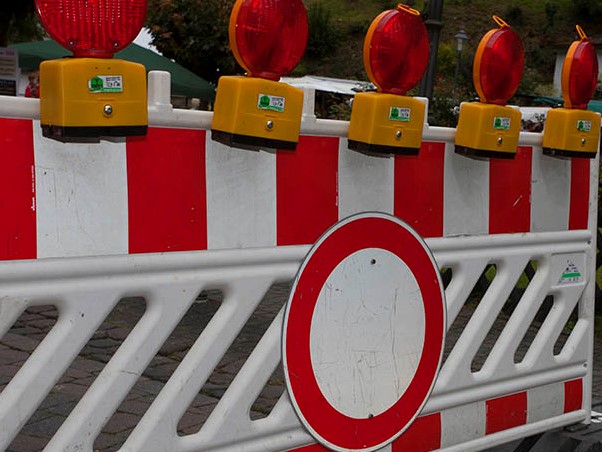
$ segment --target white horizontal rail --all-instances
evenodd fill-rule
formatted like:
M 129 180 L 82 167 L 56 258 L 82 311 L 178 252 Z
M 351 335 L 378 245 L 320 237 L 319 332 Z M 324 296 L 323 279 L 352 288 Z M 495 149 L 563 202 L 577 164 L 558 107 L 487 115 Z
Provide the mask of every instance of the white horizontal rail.
M 170 74 L 162 71 L 150 71 L 148 82 L 148 102 L 149 125 L 155 127 L 182 128 L 210 130 L 213 116 L 213 112 L 205 111 L 178 109 L 173 108 L 170 102 Z M 0 96 L 0 117 L 39 120 L 39 100 L 6 96 Z M 347 121 L 321 119 L 316 119 L 314 115 L 305 113 L 301 125 L 301 135 L 334 136 L 347 137 L 349 125 Z M 452 142 L 455 137 L 455 129 L 451 128 L 431 126 L 425 124 L 423 137 L 424 141 L 441 141 Z M 544 136 L 540 133 L 520 132 L 520 145 L 540 146 Z

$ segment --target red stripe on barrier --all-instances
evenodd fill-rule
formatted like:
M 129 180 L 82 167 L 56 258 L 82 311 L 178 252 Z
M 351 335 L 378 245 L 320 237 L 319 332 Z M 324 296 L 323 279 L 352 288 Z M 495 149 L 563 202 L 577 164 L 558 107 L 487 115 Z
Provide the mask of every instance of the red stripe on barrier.
M 325 230 L 337 222 L 338 218 L 337 193 L 337 178 L 339 139 L 335 137 L 314 137 L 302 136 L 295 151 L 278 150 L 276 163 L 277 167 L 277 245 L 313 244 Z
M 571 162 L 571 177 L 570 198 L 569 221 L 569 230 L 588 229 L 589 205 L 590 162 L 590 159 L 581 159 L 573 158 Z
M 576 379 L 564 383 L 564 389 L 565 393 L 564 402 L 564 413 L 568 413 L 574 411 L 580 410 L 582 408 L 583 390 L 583 383 L 582 379 Z
M 205 137 L 206 131 L 196 130 L 149 128 L 147 137 L 141 139 L 135 138 L 127 140 L 128 189 L 129 211 L 129 253 L 200 250 L 207 249 Z
M 439 449 L 441 446 L 441 417 L 440 413 L 435 413 L 427 416 L 418 417 L 406 431 L 396 440 L 392 443 L 392 452 L 423 452 Z
M 33 259 L 37 257 L 36 207 L 35 200 L 35 177 L 33 131 L 33 125 L 31 120 L 12 119 L 0 119 L 0 126 L 0 192 L 0 212 L 2 212 L 2 221 L 0 221 L 0 260 L 27 259 Z
M 490 434 L 522 425 L 526 424 L 527 418 L 527 392 L 521 392 L 512 395 L 501 397 L 495 399 L 487 400 L 486 405 L 486 434 Z
M 418 156 L 395 156 L 395 162 L 394 179 L 395 183 L 394 192 L 394 215 L 405 221 L 423 237 L 441 237 L 443 233 L 443 213 L 444 161 L 445 143 L 435 143 L 423 142 L 420 152 Z
M 532 147 L 519 147 L 517 154 L 513 160 L 491 159 L 490 164 L 489 216 L 489 230 L 490 234 L 503 233 L 529 232 L 531 223 L 531 189 L 532 167 Z

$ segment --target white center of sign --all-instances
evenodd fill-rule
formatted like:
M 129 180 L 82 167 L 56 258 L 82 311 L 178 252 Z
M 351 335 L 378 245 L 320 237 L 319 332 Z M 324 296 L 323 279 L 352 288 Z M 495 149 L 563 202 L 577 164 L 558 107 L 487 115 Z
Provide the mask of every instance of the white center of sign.
M 421 357 L 424 344 L 425 316 L 422 297 L 417 281 L 408 266 L 396 255 L 386 250 L 377 248 L 366 248 L 351 254 L 336 266 L 327 279 L 319 294 L 313 315 L 310 336 L 310 351 L 313 370 L 320 389 L 324 396 L 335 409 L 349 417 L 360 419 L 379 415 L 391 407 L 402 396 L 414 377 Z

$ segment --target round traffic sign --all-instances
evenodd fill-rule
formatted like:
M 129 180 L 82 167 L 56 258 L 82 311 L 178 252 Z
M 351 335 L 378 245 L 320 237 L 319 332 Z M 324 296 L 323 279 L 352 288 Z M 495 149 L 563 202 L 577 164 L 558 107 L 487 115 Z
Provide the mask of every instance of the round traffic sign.
M 328 448 L 339 451 L 363 450 L 370 451 L 384 447 L 407 429 L 420 412 L 433 388 L 440 365 L 445 335 L 445 306 L 444 293 L 438 268 L 426 244 L 408 225 L 393 216 L 377 213 L 364 213 L 343 220 L 326 232 L 311 249 L 297 274 L 285 312 L 282 348 L 285 378 L 292 403 L 302 423 L 317 440 Z

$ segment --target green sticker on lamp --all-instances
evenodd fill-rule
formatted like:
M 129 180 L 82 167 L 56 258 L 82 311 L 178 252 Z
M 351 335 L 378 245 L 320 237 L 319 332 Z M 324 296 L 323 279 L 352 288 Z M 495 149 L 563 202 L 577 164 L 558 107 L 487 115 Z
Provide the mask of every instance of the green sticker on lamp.
M 88 81 L 88 87 L 90 93 L 116 93 L 123 92 L 123 80 L 122 76 L 118 75 L 114 75 L 108 76 L 100 75 L 92 78 Z
M 577 130 L 581 132 L 590 132 L 591 130 L 591 121 L 587 120 L 578 120 L 577 125 Z
M 411 108 L 393 107 L 390 108 L 389 120 L 396 121 L 405 122 L 409 122 L 411 118 Z
M 274 96 L 260 93 L 258 97 L 258 101 L 257 108 L 263 110 L 269 110 L 279 112 L 283 112 L 285 107 L 285 98 L 280 96 Z
M 494 120 L 493 128 L 497 130 L 509 130 L 511 125 L 511 119 L 508 117 L 495 117 Z

